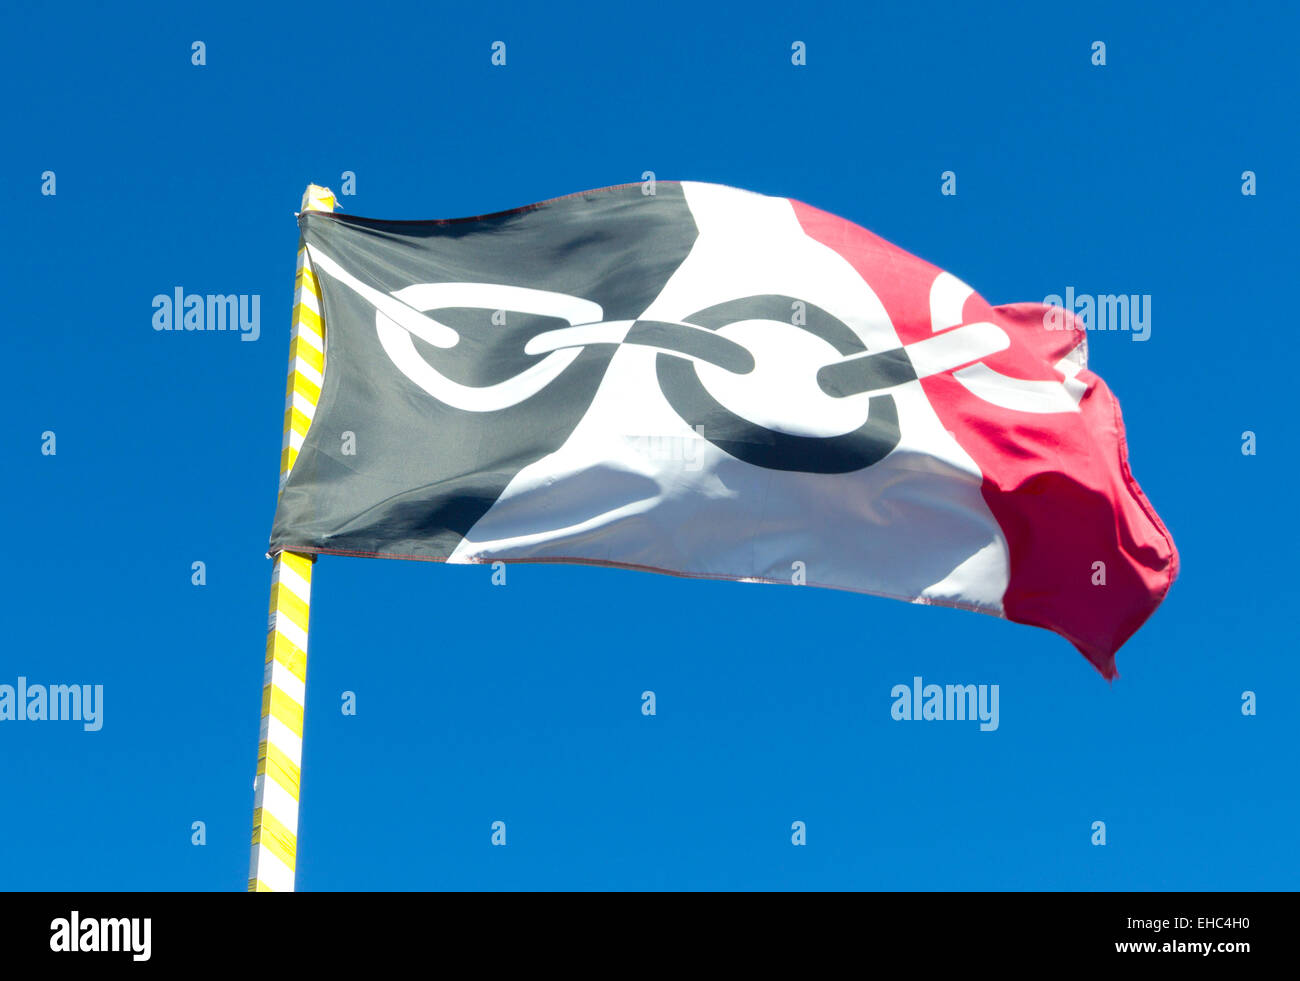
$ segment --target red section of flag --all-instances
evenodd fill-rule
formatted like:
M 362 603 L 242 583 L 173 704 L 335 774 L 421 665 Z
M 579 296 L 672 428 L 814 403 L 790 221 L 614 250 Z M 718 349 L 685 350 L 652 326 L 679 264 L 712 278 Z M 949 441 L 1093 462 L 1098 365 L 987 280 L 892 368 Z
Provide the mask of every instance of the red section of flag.
M 948 371 L 920 382 L 939 418 L 981 470 L 983 496 L 1006 537 L 1010 553 L 1010 581 L 1002 602 L 1008 620 L 1048 628 L 1068 638 L 1108 680 L 1116 677 L 1115 652 L 1145 622 L 1164 597 L 1177 573 L 1178 557 L 1172 538 L 1131 475 L 1119 403 L 1099 376 L 1083 368 L 1075 378 L 1086 387 L 1075 412 L 1031 413 L 996 405 L 972 393 Z M 791 202 L 806 234 L 845 257 L 880 299 L 904 345 L 932 336 L 931 287 L 941 270 L 852 223 L 798 202 Z M 1049 308 L 1033 302 L 993 307 L 973 292 L 963 305 L 962 323 L 985 321 L 1000 325 L 1011 338 L 1011 347 L 982 361 L 988 368 L 1011 378 L 1060 382 L 1066 377 L 1055 367 L 1086 335 L 1076 329 L 1048 330 L 1043 319 Z M 1068 328 L 1076 326 L 1073 315 L 1057 310 Z M 1105 585 L 1094 585 L 1101 562 Z

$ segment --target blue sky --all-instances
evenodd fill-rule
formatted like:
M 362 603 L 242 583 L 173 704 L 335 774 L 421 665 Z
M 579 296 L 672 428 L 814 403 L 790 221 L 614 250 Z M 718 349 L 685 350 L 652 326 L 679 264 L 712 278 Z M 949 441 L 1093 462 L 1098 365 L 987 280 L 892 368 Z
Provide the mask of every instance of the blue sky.
M 1166 603 L 1119 654 L 1120 680 L 1109 686 L 1061 637 L 991 618 L 829 591 L 687 580 L 605 569 L 518 565 L 494 588 L 489 569 L 327 557 L 316 564 L 298 864 L 299 889 L 1287 889 L 1297 885 L 1296 691 L 1293 490 L 1296 474 L 1293 291 L 1295 252 L 1294 11 L 1119 4 L 793 7 L 788 5 L 459 5 L 318 4 L 273 11 L 260 4 L 11 10 L 1 44 L 7 367 L 0 431 L 5 456 L 0 682 L 104 684 L 104 728 L 90 733 L 71 723 L 0 723 L 0 889 L 243 889 L 246 878 L 281 417 L 300 192 L 357 174 L 350 213 L 407 219 L 478 214 L 642 176 L 715 181 L 799 199 L 852 220 L 956 274 L 995 304 L 1076 291 L 1152 294 L 1151 340 L 1093 334 L 1090 359 L 1123 406 L 1134 472 L 1179 544 L 1183 570 Z M 919 675 L 932 682 L 1000 685 L 1000 728 L 893 722 L 889 689 Z M 151 297 L 173 290 L 262 295 L 262 338 L 152 331 Z M 939 195 L 942 171 L 957 173 L 958 195 Z M 808 846 L 791 846 L 792 821 L 807 822 Z M 507 822 L 508 846 L 490 846 L 494 820 Z M 494 40 L 507 42 L 507 66 L 489 65 Z M 1089 64 L 1093 40 L 1107 43 L 1106 67 Z M 640 715 L 644 689 L 657 692 L 657 716 Z M 792 41 L 807 43 L 807 66 L 790 65 Z M 1242 716 L 1244 690 L 1258 693 L 1258 716 Z M 1241 194 L 1242 171 L 1257 172 L 1258 195 Z M 193 561 L 207 563 L 207 586 L 190 585 Z M 342 691 L 356 692 L 358 715 L 341 715 Z M 192 41 L 206 43 L 207 65 L 190 65 Z M 1257 433 L 1257 456 L 1241 454 L 1243 430 Z M 44 170 L 56 172 L 56 196 L 40 194 Z M 57 456 L 41 455 L 44 431 L 56 432 Z M 191 822 L 202 820 L 208 844 L 191 845 Z M 1090 844 L 1096 820 L 1107 822 L 1107 845 Z

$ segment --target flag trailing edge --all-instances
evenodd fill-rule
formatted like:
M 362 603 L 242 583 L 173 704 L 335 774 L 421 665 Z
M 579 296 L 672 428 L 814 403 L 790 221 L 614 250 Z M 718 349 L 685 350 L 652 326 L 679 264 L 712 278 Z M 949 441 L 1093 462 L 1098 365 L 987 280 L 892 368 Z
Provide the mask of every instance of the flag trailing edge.
M 1178 556 L 1170 535 L 1131 475 L 1118 401 L 1087 365 L 1085 334 L 1069 312 L 1029 302 L 993 307 L 960 280 L 845 220 L 796 201 L 712 184 L 659 182 L 654 196 L 633 185 L 604 188 L 477 218 L 411 222 L 305 210 L 298 221 L 322 299 L 326 346 L 320 400 L 279 499 L 269 550 L 464 562 L 566 562 L 619 566 L 695 577 L 789 583 L 798 568 L 808 584 L 978 611 L 1053 630 L 1069 639 L 1106 678 L 1115 677 L 1114 654 L 1160 604 L 1177 574 Z

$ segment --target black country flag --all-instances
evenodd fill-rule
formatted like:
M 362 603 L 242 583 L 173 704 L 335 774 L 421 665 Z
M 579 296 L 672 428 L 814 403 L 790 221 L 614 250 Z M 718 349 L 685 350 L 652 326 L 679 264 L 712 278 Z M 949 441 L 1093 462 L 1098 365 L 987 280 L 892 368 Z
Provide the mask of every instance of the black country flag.
M 659 183 L 653 195 L 638 185 L 607 188 L 474 219 L 394 222 L 307 210 L 300 218 L 309 271 L 320 291 L 324 327 L 319 400 L 305 433 L 293 434 L 270 550 L 448 561 L 553 561 L 611 565 L 700 577 L 790 583 L 798 568 L 809 584 L 976 610 L 1056 630 L 1071 640 L 1105 676 L 1114 676 L 1114 651 L 1153 613 L 1177 572 L 1174 543 L 1130 474 L 1117 402 L 1087 364 L 1083 332 L 1049 329 L 1042 304 L 990 305 L 959 280 L 850 223 L 800 203 L 716 185 Z M 1093 588 L 1088 569 L 1104 561 L 1108 588 Z

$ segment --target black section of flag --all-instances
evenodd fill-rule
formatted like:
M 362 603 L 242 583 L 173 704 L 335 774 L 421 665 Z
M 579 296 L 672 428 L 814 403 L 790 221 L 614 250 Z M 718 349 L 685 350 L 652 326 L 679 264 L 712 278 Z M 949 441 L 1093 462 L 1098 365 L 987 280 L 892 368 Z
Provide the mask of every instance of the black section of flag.
M 608 344 L 588 344 L 552 383 L 518 404 L 494 411 L 470 412 L 441 403 L 399 371 L 378 340 L 375 306 L 355 290 L 317 268 L 325 321 L 326 371 L 316 414 L 279 500 L 270 543 L 272 553 L 286 548 L 445 559 L 520 470 L 562 446 L 589 407 L 616 347 Z M 393 222 L 309 212 L 299 219 L 307 245 L 331 258 L 358 281 L 387 295 L 417 283 L 492 283 L 580 296 L 601 305 L 605 321 L 635 320 L 654 300 L 695 243 L 697 229 L 680 187 L 662 183 L 651 197 L 634 185 L 567 197 L 527 209 L 463 221 Z M 460 384 L 482 386 L 516 375 L 545 356 L 524 354 L 524 344 L 541 330 L 567 326 L 565 321 L 504 311 L 505 324 L 493 323 L 494 309 L 437 310 L 439 321 L 456 330 L 461 339 L 449 349 L 414 340 L 416 349 L 441 375 Z

